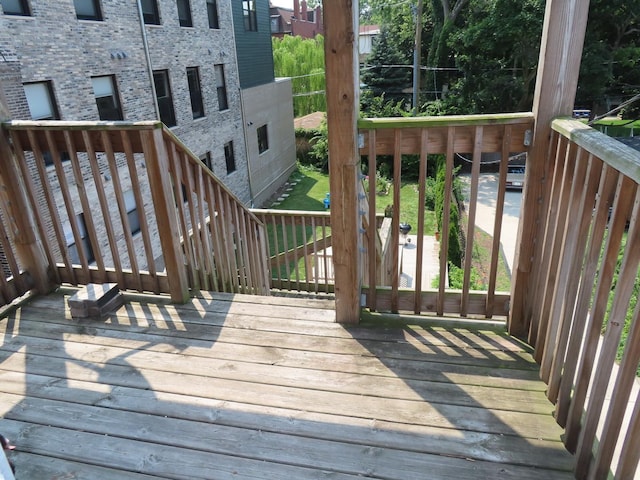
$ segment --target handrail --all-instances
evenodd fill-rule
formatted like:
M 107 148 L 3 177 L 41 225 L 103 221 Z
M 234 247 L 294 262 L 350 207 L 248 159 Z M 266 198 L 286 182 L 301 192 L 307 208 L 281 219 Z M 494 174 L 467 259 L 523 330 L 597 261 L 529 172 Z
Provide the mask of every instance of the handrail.
M 543 221 L 545 235 L 536 241 L 540 244 L 539 256 L 533 259 L 539 267 L 537 278 L 528 294 L 533 297 L 529 331 L 530 343 L 535 346 L 535 357 L 541 364 L 541 376 L 549 385 L 547 395 L 556 406 L 557 422 L 566 429 L 564 440 L 568 449 L 576 454 L 576 478 L 606 478 L 610 470 L 615 472 L 615 478 L 632 478 L 638 462 L 637 446 L 640 441 L 640 398 L 636 376 L 640 357 L 640 303 L 634 304 L 638 291 L 638 268 L 640 264 L 640 153 L 576 120 L 557 119 L 552 122 L 551 157 L 547 194 L 543 201 L 548 207 Z M 626 348 L 619 347 L 624 330 L 627 330 Z M 625 412 L 631 415 L 631 424 L 624 422 Z
M 362 118 L 358 120 L 358 129 L 364 129 L 407 128 L 426 128 L 445 127 L 466 126 L 519 124 L 532 122 L 535 116 L 530 112 L 521 112 L 519 113 L 485 114 L 465 115 L 430 116 L 408 117 Z
M 434 313 L 438 315 L 482 315 L 488 318 L 508 315 L 509 293 L 496 291 L 497 265 L 501 255 L 500 242 L 502 210 L 504 203 L 507 165 L 512 154 L 527 151 L 533 124 L 533 115 L 529 113 L 510 114 L 372 119 L 359 119 L 360 135 L 360 154 L 367 157 L 368 172 L 377 172 L 378 157 L 385 154 L 393 157 L 393 181 L 394 191 L 391 239 L 399 239 L 399 227 L 402 207 L 400 197 L 402 163 L 404 155 L 419 155 L 420 180 L 418 186 L 420 200 L 418 216 L 416 253 L 415 286 L 406 289 L 400 285 L 400 272 L 394 268 L 388 285 L 379 284 L 375 281 L 379 267 L 375 262 L 373 235 L 367 244 L 368 280 L 363 289 L 368 307 L 373 310 L 408 311 L 415 313 Z M 463 287 L 459 290 L 449 289 L 447 282 L 449 235 L 442 235 L 440 245 L 438 285 L 436 289 L 421 283 L 426 268 L 425 235 L 433 235 L 433 232 L 425 232 L 423 221 L 425 212 L 426 172 L 428 162 L 432 162 L 433 154 L 444 155 L 446 167 L 442 232 L 449 232 L 451 204 L 456 201 L 452 194 L 454 162 L 457 153 L 472 156 L 471 193 L 470 206 L 474 211 L 478 193 L 479 174 L 482 155 L 487 153 L 497 154 L 500 160 L 496 206 L 496 220 L 492 230 L 493 241 L 489 277 L 486 291 L 473 291 L 470 284 L 471 272 L 470 258 L 473 250 L 475 226 L 471 220 L 465 232 L 466 239 Z M 399 241 L 393 241 L 388 253 L 397 267 L 400 261 Z M 371 184 L 368 196 L 370 213 L 376 211 L 376 192 Z
M 79 122 L 57 121 L 11 121 L 2 123 L 3 138 L 7 138 L 16 159 L 17 181 L 24 184 L 28 205 L 35 219 L 36 231 L 55 283 L 67 282 L 73 284 L 117 282 L 121 288 L 170 294 L 175 301 L 184 300 L 190 289 L 206 288 L 219 291 L 269 294 L 263 226 L 161 122 Z
M 609 165 L 636 182 L 640 184 L 640 163 L 638 163 L 638 151 L 623 143 L 618 141 L 579 121 L 569 118 L 559 118 L 552 121 L 552 129 L 568 139 L 579 147 L 604 161 Z

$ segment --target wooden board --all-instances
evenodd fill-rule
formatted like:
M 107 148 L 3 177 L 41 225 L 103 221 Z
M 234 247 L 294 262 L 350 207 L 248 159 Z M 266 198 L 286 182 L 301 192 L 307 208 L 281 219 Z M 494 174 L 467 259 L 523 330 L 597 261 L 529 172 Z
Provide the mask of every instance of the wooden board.
M 485 329 L 430 327 L 426 325 L 345 327 L 326 320 L 333 313 L 312 300 L 298 299 L 299 308 L 312 318 L 288 318 L 295 311 L 294 300 L 275 297 L 275 307 L 258 297 L 217 295 L 194 299 L 185 306 L 170 305 L 161 297 L 127 296 L 127 304 L 103 321 L 77 323 L 69 318 L 64 294 L 37 298 L 0 321 L 0 410 L 3 432 L 19 447 L 13 457 L 24 478 L 65 478 L 161 478 L 349 478 L 423 479 L 427 468 L 433 478 L 482 478 L 553 479 L 570 478 L 572 459 L 560 442 L 560 434 L 525 346 L 501 333 Z

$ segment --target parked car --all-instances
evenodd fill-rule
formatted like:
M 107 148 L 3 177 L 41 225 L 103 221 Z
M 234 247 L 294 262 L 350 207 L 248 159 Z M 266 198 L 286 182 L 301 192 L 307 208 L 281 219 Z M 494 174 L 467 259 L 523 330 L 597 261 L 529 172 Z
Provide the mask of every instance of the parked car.
M 525 165 L 508 165 L 506 184 L 506 190 L 522 190 L 524 184 L 525 174 Z

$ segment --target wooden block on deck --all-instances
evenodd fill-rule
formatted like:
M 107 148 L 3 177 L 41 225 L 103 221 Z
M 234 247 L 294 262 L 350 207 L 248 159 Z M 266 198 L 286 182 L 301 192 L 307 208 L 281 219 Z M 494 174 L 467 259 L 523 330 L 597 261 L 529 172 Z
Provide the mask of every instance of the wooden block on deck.
M 122 296 L 116 283 L 105 283 L 103 284 L 89 284 L 85 286 L 75 294 L 69 298 L 68 303 L 73 318 L 99 318 L 107 313 L 120 307 L 123 303 Z

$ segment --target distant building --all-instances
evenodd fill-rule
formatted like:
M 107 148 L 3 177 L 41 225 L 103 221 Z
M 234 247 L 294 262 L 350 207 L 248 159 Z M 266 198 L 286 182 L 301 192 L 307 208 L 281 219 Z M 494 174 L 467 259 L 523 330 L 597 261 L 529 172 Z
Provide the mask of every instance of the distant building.
M 262 0 L 257 2 L 233 1 L 233 8 L 237 60 L 241 93 L 241 104 L 243 121 L 247 146 L 252 204 L 257 207 L 262 206 L 288 178 L 295 168 L 296 164 L 295 136 L 293 122 L 292 84 L 290 79 L 286 78 L 275 79 L 272 47 L 269 23 L 269 4 L 267 0 Z M 253 3 L 255 7 L 255 22 L 251 17 L 252 13 L 247 10 L 247 5 Z
M 324 28 L 322 14 L 322 9 L 319 5 L 314 9 L 308 9 L 306 0 L 294 0 L 294 9 L 289 9 L 270 6 L 271 35 L 280 38 L 287 35 L 299 36 L 305 38 L 313 38 L 317 35 L 324 35 Z
M 372 51 L 375 39 L 380 33 L 380 26 L 376 25 L 360 25 L 359 30 L 359 61 L 361 64 L 366 62 L 366 59 Z

